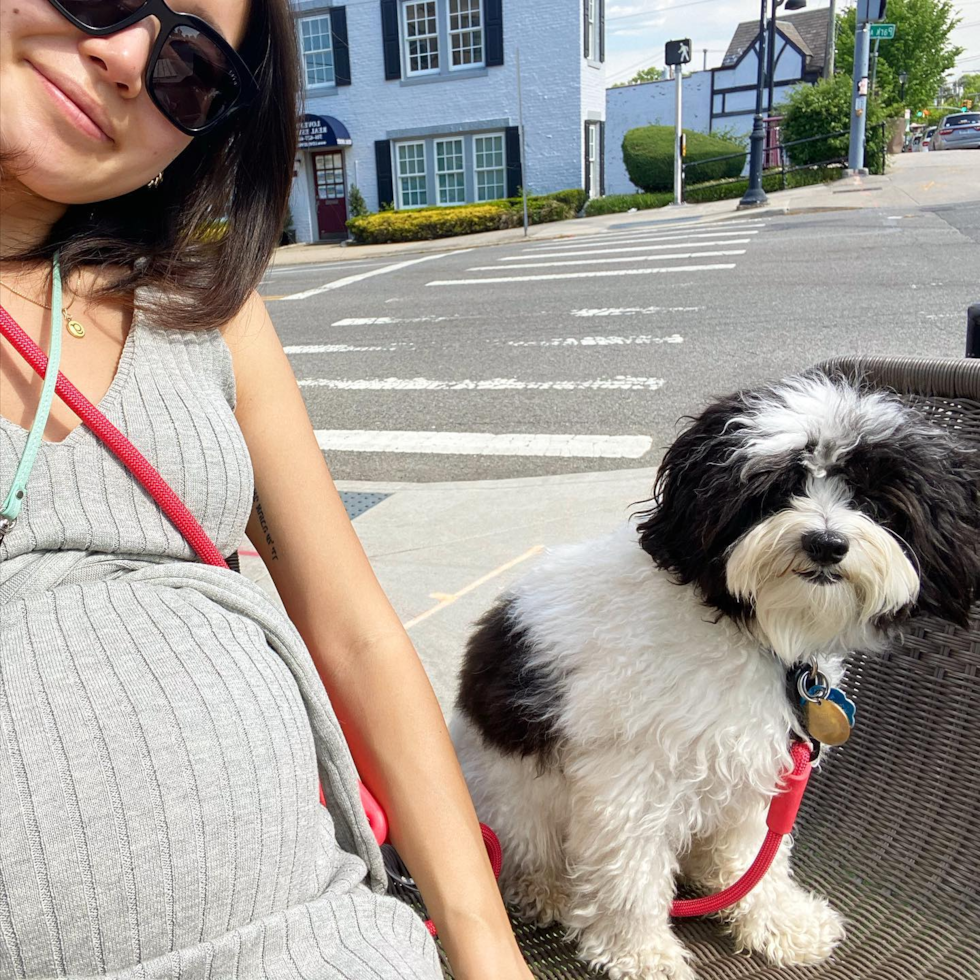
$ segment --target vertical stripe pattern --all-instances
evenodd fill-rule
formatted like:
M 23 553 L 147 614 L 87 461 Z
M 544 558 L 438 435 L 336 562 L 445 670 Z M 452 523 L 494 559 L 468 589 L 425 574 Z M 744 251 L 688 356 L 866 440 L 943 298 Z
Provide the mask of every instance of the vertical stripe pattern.
M 47 977 L 182 980 L 301 980 L 391 980 L 400 977 L 440 978 L 436 948 L 409 908 L 384 895 L 380 858 L 358 803 L 355 771 L 335 717 L 300 635 L 256 585 L 230 571 L 202 566 L 154 502 L 92 433 L 80 427 L 59 444 L 42 444 L 20 519 L 0 550 L 0 980 Z M 244 439 L 234 417 L 235 381 L 229 352 L 218 331 L 192 333 L 153 324 L 137 313 L 112 384 L 99 406 L 168 480 L 224 554 L 239 547 L 252 504 L 252 472 Z M 0 423 L 0 472 L 12 474 L 27 432 L 4 419 Z M 317 778 L 324 784 L 331 809 L 318 805 Z

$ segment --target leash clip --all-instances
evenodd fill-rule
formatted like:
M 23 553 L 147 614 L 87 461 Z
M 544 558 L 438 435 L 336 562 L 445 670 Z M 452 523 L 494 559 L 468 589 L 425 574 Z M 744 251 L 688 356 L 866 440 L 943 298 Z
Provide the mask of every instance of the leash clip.
M 16 518 L 9 518 L 5 516 L 0 516 L 0 544 L 2 542 L 7 533 L 8 533 L 12 530 L 16 523 Z

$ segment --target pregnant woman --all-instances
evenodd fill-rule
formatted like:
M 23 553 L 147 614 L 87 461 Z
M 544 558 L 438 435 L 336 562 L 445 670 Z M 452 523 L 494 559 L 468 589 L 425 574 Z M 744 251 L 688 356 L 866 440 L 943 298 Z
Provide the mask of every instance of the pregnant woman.
M 161 0 L 0 0 L 0 304 L 40 348 L 52 351 L 52 330 L 61 331 L 61 371 L 149 458 L 224 555 L 235 551 L 247 531 L 274 577 L 289 619 L 242 575 L 199 562 L 184 538 L 106 445 L 55 397 L 18 515 L 0 543 L 0 978 L 435 979 L 441 975 L 435 945 L 415 913 L 386 895 L 383 865 L 358 800 L 358 772 L 388 812 L 392 838 L 416 878 L 459 980 L 529 978 L 513 939 L 438 706 L 414 650 L 369 567 L 324 464 L 292 371 L 255 288 L 280 235 L 295 153 L 297 58 L 287 0 L 189 0 L 176 12 Z M 42 381 L 6 340 L 0 342 L 0 501 L 8 498 L 38 407 Z

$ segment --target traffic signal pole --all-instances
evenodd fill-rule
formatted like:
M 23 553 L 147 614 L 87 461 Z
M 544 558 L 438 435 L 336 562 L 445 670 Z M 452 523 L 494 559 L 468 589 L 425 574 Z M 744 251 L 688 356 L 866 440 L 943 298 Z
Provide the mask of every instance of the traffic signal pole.
M 683 166 L 682 151 L 682 80 L 683 72 L 681 64 L 674 67 L 675 79 L 675 154 L 674 177 L 674 205 L 682 205 L 682 170 Z

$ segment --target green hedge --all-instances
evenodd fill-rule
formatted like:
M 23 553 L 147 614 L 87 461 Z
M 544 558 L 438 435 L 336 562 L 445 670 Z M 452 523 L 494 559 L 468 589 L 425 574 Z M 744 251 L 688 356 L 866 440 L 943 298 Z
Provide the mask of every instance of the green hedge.
M 628 131 L 623 140 L 622 147 L 624 162 L 631 181 L 648 193 L 669 191 L 673 186 L 674 162 L 674 129 L 667 126 L 645 126 Z M 737 177 L 744 168 L 746 152 L 743 146 L 729 139 L 714 135 L 685 130 L 687 141 L 686 163 L 690 164 L 718 156 L 736 154 L 732 158 L 689 168 L 688 183 L 698 183 L 730 177 Z
M 687 189 L 685 199 L 687 203 L 700 203 L 742 197 L 748 186 L 748 179 L 743 180 L 706 184 Z M 817 167 L 791 172 L 786 175 L 786 189 L 807 186 L 836 180 L 843 176 L 843 167 Z M 772 193 L 783 189 L 782 176 L 779 171 L 763 173 L 762 186 L 767 193 Z
M 523 223 L 523 199 L 519 197 L 476 204 L 424 208 L 398 211 L 388 210 L 365 216 L 350 218 L 346 224 L 356 244 L 375 244 L 426 240 L 517 227 Z M 535 224 L 572 219 L 581 208 L 580 199 L 584 204 L 585 192 L 573 189 L 546 195 L 528 196 L 528 223 Z
M 627 212 L 632 209 L 643 210 L 657 208 L 670 204 L 673 200 L 673 192 L 662 192 L 654 194 L 645 194 L 641 193 L 612 195 L 591 199 L 585 207 L 585 215 L 589 217 L 606 214 Z
M 817 139 L 787 148 L 794 165 L 818 164 L 836 158 L 846 158 L 848 153 L 850 120 L 852 105 L 852 82 L 849 75 L 839 74 L 831 80 L 821 80 L 815 85 L 802 85 L 791 91 L 787 103 L 779 108 L 784 117 L 780 127 L 781 139 L 788 143 L 836 132 L 844 134 L 830 139 Z M 885 110 L 877 99 L 867 99 L 867 147 L 865 164 L 871 173 L 882 173 L 883 138 L 879 124 L 886 119 Z

